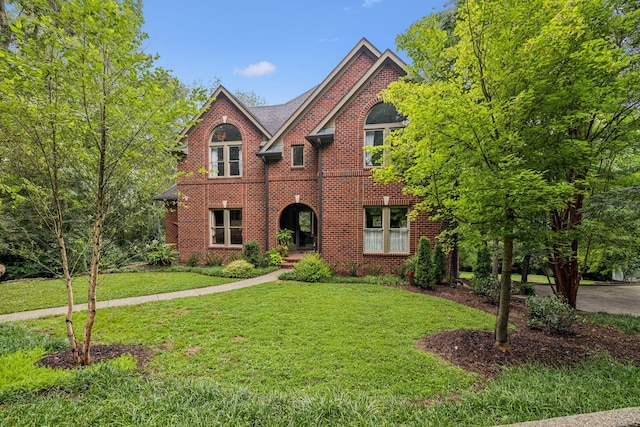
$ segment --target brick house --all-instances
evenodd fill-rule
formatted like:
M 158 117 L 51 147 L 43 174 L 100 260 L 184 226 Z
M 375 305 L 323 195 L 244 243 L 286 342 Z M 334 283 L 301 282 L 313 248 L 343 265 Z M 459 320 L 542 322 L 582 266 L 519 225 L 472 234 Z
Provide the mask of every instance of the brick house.
M 329 264 L 337 264 L 343 270 L 356 263 L 390 273 L 415 251 L 419 237 L 425 235 L 433 241 L 443 225 L 429 221 L 423 213 L 413 221 L 408 221 L 408 214 L 418 199 L 403 194 L 401 185 L 375 185 L 370 172 L 383 161 L 380 153 L 365 152 L 364 146 L 381 144 L 389 131 L 403 126 L 403 119 L 390 104 L 383 103 L 379 95 L 387 85 L 405 74 L 403 61 L 389 50 L 382 53 L 363 38 L 319 85 L 283 105 L 247 107 L 222 86 L 218 88 L 200 113 L 198 123 L 181 132 L 186 144 L 183 157 L 178 166 L 180 174 L 176 185 L 158 197 L 167 203 L 166 224 L 166 241 L 177 245 L 182 262 L 195 253 L 213 252 L 220 255 L 241 251 L 244 243 L 255 239 L 263 250 L 275 247 L 277 230 L 287 228 L 294 232 L 294 251 L 317 250 Z

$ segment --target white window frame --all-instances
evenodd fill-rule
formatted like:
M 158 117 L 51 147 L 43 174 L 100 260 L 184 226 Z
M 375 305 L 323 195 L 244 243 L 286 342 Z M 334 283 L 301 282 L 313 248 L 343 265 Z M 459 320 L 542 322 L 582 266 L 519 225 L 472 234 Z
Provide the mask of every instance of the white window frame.
M 242 153 L 242 141 L 234 140 L 228 141 L 224 140 L 220 141 L 218 140 L 214 141 L 215 133 L 210 136 L 209 143 L 209 178 L 234 178 L 243 176 L 242 169 L 243 164 Z M 231 156 L 230 155 L 232 149 L 238 148 L 238 160 L 230 160 Z M 237 164 L 238 168 L 238 174 L 231 175 L 231 165 Z M 222 163 L 223 172 L 219 171 L 219 163 Z M 220 160 L 218 150 L 221 148 L 222 160 Z M 227 126 L 236 128 L 232 124 Z
M 409 241 L 410 237 L 409 220 L 409 208 L 405 206 L 369 206 L 363 208 L 363 252 L 371 254 L 408 254 L 410 247 Z M 402 209 L 406 210 L 406 227 L 395 228 L 391 228 L 391 209 Z M 380 209 L 382 215 L 380 227 L 367 228 L 367 209 Z M 398 245 L 403 246 L 399 248 Z
M 389 134 L 393 131 L 401 128 L 397 123 L 395 124 L 380 125 L 382 124 L 365 125 L 364 142 L 365 140 L 364 147 L 370 147 L 384 145 Z M 381 155 L 379 164 L 374 164 L 373 160 L 373 153 L 365 150 L 364 153 L 364 168 L 374 168 L 384 166 L 385 162 L 385 158 L 388 153 L 388 149 L 383 149 L 380 153 Z M 374 145 L 375 139 L 375 132 L 382 132 L 382 143 L 380 144 Z
M 210 209 L 209 218 L 210 222 L 209 233 L 209 245 L 213 247 L 242 247 L 244 239 L 243 230 L 242 209 Z M 240 211 L 240 225 L 231 225 L 231 211 Z M 240 230 L 241 239 L 241 243 L 231 243 L 232 233 L 233 230 Z M 215 236 L 219 229 L 224 233 L 224 243 L 215 243 Z M 218 212 L 223 212 L 223 225 L 216 224 L 215 213 Z

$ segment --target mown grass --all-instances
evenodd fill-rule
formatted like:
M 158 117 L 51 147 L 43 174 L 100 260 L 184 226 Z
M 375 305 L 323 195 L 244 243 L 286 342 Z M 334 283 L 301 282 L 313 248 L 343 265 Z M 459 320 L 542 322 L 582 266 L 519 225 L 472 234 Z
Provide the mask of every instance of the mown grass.
M 375 285 L 306 284 L 291 282 L 276 282 L 226 293 L 99 311 L 93 338 L 102 342 L 134 343 L 162 349 L 153 360 L 152 368 L 157 372 L 192 378 L 215 378 L 221 382 L 264 392 L 299 390 L 314 391 L 351 390 L 370 395 L 390 395 L 420 398 L 431 397 L 469 387 L 477 378 L 414 348 L 414 341 L 426 334 L 449 328 L 473 328 L 492 329 L 493 318 L 486 313 L 433 297 Z M 59 317 L 29 322 L 32 326 L 64 336 L 64 322 Z M 84 314 L 78 313 L 75 322 L 83 322 Z
M 625 333 L 630 334 L 640 334 L 640 317 L 627 314 L 612 314 L 600 312 L 596 313 L 582 313 L 590 322 L 606 325 Z
M 247 388 L 231 387 L 214 379 L 194 379 L 153 375 L 133 376 L 124 369 L 112 366 L 103 366 L 92 372 L 79 372 L 62 388 L 46 394 L 21 393 L 0 404 L 0 426 L 56 425 L 235 426 L 259 425 L 272 426 L 438 426 L 491 426 L 638 405 L 640 393 L 640 368 L 621 364 L 602 356 L 583 363 L 574 368 L 553 369 L 530 366 L 505 370 L 498 380 L 489 382 L 481 391 L 468 389 L 449 399 L 427 401 L 364 395 L 354 391 L 330 391 L 326 392 L 295 390 L 288 392 L 260 392 Z
M 48 389 L 44 394 L 31 387 L 16 387 L 0 393 L 0 425 L 188 425 L 235 426 L 258 425 L 281 426 L 301 425 L 336 426 L 487 426 L 640 405 L 640 367 L 616 362 L 603 354 L 572 367 L 551 368 L 532 366 L 505 369 L 497 380 L 485 382 L 481 388 L 472 386 L 478 378 L 413 348 L 415 339 L 432 332 L 456 328 L 492 328 L 494 319 L 488 314 L 433 297 L 380 286 L 356 284 L 310 284 L 275 282 L 229 293 L 100 310 L 93 337 L 104 343 L 141 343 L 156 348 L 157 354 L 144 376 L 131 373 L 131 361 L 121 361 L 72 371 L 68 376 L 36 387 Z M 51 337 L 24 336 L 25 328 L 13 333 L 22 344 L 11 348 L 24 352 L 64 337 L 64 321 L 59 317 L 29 321 L 28 326 L 55 334 Z M 76 323 L 85 319 L 78 313 Z
M 177 272 L 169 274 L 161 271 L 156 272 L 118 273 L 101 275 L 97 288 L 97 294 L 100 301 L 169 292 L 218 285 L 235 281 L 236 280 L 187 272 Z M 0 300 L 0 314 L 45 308 L 63 306 L 67 304 L 65 283 L 61 280 L 53 279 L 48 280 L 40 279 L 32 279 L 0 283 L 0 292 L 3 296 Z M 78 304 L 87 302 L 87 277 L 81 276 L 74 279 L 74 302 Z

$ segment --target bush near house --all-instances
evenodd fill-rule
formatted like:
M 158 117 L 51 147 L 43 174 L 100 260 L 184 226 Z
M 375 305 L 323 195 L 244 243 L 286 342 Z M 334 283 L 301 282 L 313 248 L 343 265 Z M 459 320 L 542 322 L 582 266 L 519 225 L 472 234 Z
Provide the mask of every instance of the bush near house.
M 223 269 L 222 274 L 223 277 L 234 278 L 249 278 L 253 276 L 252 272 L 253 272 L 255 268 L 252 264 L 242 258 L 241 260 L 235 260 L 230 263 Z
M 309 282 L 319 282 L 331 278 L 331 272 L 329 267 L 317 252 L 312 252 L 300 260 L 295 266 L 291 272 L 283 273 L 280 277 L 284 280 L 291 280 Z
M 435 282 L 433 265 L 431 255 L 431 250 L 430 241 L 426 236 L 422 236 L 419 241 L 418 247 L 417 262 L 415 274 L 415 284 L 423 288 L 432 288 Z

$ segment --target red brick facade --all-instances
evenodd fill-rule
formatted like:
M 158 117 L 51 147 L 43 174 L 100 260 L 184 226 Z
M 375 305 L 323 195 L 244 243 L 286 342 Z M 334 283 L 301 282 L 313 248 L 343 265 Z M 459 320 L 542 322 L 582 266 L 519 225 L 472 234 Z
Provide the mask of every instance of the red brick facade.
M 311 233 L 295 234 L 301 247 L 306 240 L 306 249 L 317 249 L 327 262 L 343 270 L 357 262 L 390 273 L 416 250 L 418 239 L 425 235 L 434 241 L 442 225 L 431 222 L 422 214 L 409 223 L 409 252 L 380 254 L 364 253 L 364 207 L 412 207 L 418 200 L 402 194 L 401 186 L 375 184 L 371 177 L 371 169 L 364 166 L 364 124 L 370 109 L 381 102 L 379 94 L 391 82 L 404 75 L 402 61 L 389 51 L 381 53 L 363 39 L 321 84 L 298 100 L 291 114 L 271 129 L 261 121 L 271 110 L 245 107 L 223 87 L 217 90 L 197 124 L 183 133 L 187 142 L 187 154 L 179 164 L 178 193 L 179 202 L 176 210 L 168 210 L 166 222 L 167 242 L 176 242 L 182 262 L 195 253 L 203 254 L 212 251 L 219 255 L 242 250 L 242 245 L 212 245 L 210 209 L 240 209 L 242 213 L 242 242 L 257 241 L 263 250 L 276 247 L 276 230 L 297 220 L 291 216 L 300 211 L 311 211 L 313 220 Z M 235 126 L 242 136 L 242 167 L 240 177 L 212 177 L 202 171 L 209 169 L 209 145 L 213 130 L 224 123 Z M 331 138 L 317 144 L 311 143 L 311 136 L 319 127 L 331 129 Z M 292 166 L 292 146 L 303 146 L 304 166 Z

